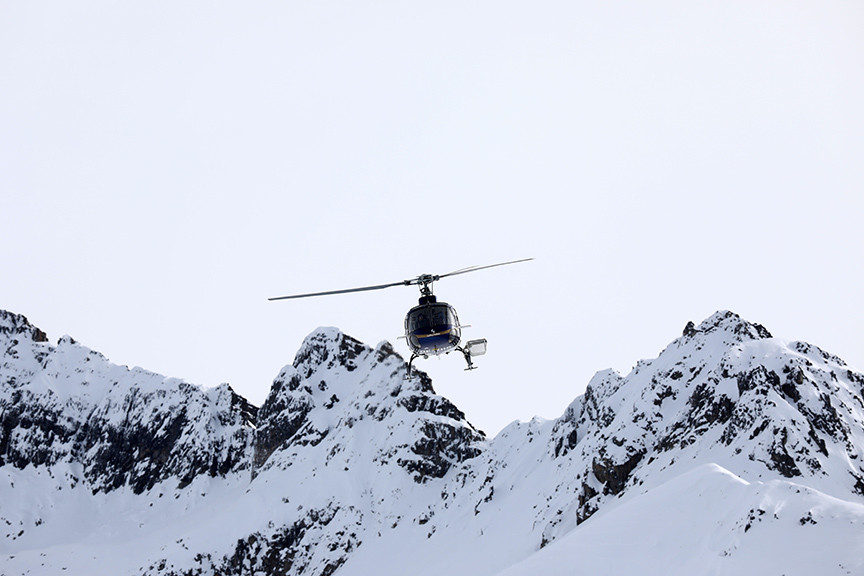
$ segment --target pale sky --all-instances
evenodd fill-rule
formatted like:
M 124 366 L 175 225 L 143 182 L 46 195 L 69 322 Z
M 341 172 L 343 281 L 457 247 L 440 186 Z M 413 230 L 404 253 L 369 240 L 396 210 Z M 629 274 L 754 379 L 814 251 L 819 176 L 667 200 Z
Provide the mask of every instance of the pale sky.
M 536 261 L 462 275 L 435 283 L 436 295 L 457 307 L 468 338 L 488 338 L 489 351 L 468 374 L 459 355 L 416 362 L 475 425 L 492 434 L 513 420 L 558 417 L 598 370 L 614 368 L 626 374 L 640 358 L 653 358 L 692 320 L 698 323 L 718 309 L 730 309 L 786 339 L 810 341 L 864 370 L 861 251 L 864 247 L 864 5 L 854 1 L 575 2 L 571 1 L 228 1 L 0 0 L 0 308 L 23 314 L 55 340 L 65 333 L 123 365 L 138 366 L 209 387 L 225 382 L 259 405 L 274 378 L 316 326 L 335 326 L 373 346 L 386 338 L 408 357 L 401 335 L 403 316 L 419 296 L 415 287 L 300 301 L 267 302 L 269 296 L 377 284 L 525 257 Z

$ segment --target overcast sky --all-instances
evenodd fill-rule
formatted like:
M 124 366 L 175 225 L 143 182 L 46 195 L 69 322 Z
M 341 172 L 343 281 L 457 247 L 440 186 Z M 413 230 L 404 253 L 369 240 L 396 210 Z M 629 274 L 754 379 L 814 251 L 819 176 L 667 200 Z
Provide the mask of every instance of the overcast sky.
M 414 287 L 301 301 L 267 302 L 269 296 L 382 283 L 525 257 L 537 260 L 445 279 L 435 285 L 436 295 L 457 307 L 468 338 L 487 337 L 490 349 L 469 374 L 458 356 L 416 362 L 477 426 L 492 434 L 511 421 L 558 417 L 598 370 L 612 367 L 626 374 L 640 358 L 653 358 L 692 320 L 698 323 L 718 309 L 730 309 L 786 339 L 810 341 L 864 370 L 862 250 L 864 246 L 864 4 L 854 1 L 694 1 L 616 2 L 470 0 L 410 1 L 0 0 L 0 308 L 26 315 L 54 340 L 66 333 L 120 364 L 135 365 L 210 387 L 226 381 L 256 404 L 263 402 L 272 380 L 316 326 L 336 326 L 373 346 L 385 338 L 408 355 L 401 339 L 403 317 L 419 295 Z

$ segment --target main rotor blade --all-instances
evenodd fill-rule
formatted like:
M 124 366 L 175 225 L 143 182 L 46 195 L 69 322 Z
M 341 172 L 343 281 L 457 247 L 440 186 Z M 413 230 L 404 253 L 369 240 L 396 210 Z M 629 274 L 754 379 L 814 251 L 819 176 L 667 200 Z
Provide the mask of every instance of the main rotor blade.
M 436 281 L 441 278 L 494 267 L 533 260 L 532 257 L 523 259 L 500 263 L 482 266 L 474 266 L 462 269 L 441 275 L 422 275 L 416 278 L 386 284 L 339 290 L 328 291 L 276 297 L 268 298 L 270 301 L 322 296 L 358 292 L 378 290 L 396 286 L 403 286 L 418 285 L 422 283 Z
M 523 259 L 500 263 L 482 266 L 475 266 L 455 271 L 445 274 L 438 276 L 438 278 L 444 278 L 450 276 L 476 271 L 484 269 L 489 268 L 523 262 L 529 261 L 535 258 L 526 258 Z
M 268 298 L 271 302 L 275 300 L 294 299 L 319 296 L 341 294 L 355 292 L 378 290 L 401 285 L 410 285 L 414 280 L 406 280 L 398 282 L 386 284 L 347 289 L 319 292 L 284 296 Z

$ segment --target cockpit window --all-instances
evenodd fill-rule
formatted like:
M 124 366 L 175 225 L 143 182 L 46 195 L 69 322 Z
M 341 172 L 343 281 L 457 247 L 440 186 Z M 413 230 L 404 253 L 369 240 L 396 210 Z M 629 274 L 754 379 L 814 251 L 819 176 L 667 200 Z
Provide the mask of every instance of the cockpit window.
M 409 330 L 413 332 L 417 330 L 427 329 L 429 326 L 429 320 L 428 315 L 425 311 L 421 311 L 413 314 L 410 318 L 409 326 Z
M 438 307 L 432 310 L 433 326 L 440 326 L 444 325 L 448 323 L 448 318 L 447 309 L 444 307 Z
M 440 329 L 447 326 L 451 326 L 456 323 L 456 319 L 449 306 L 445 305 L 434 305 L 426 307 L 411 314 L 408 324 L 408 330 L 414 332 L 419 330 Z

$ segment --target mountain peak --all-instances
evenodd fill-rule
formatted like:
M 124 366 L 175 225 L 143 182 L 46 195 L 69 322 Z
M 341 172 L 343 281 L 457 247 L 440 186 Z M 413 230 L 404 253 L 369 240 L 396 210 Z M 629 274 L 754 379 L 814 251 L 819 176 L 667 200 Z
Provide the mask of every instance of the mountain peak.
M 286 458 L 295 458 L 298 447 L 317 444 L 329 437 L 328 443 L 349 443 L 355 427 L 366 429 L 374 422 L 387 422 L 373 426 L 379 430 L 388 429 L 386 434 L 368 432 L 371 441 L 381 453 L 409 449 L 409 454 L 399 460 L 405 469 L 413 472 L 418 483 L 443 475 L 453 464 L 477 454 L 472 445 L 483 438 L 465 419 L 465 415 L 446 399 L 435 394 L 427 374 L 413 369 L 409 378 L 406 363 L 387 342 L 382 342 L 374 349 L 334 328 L 318 328 L 305 339 L 292 364 L 284 368 L 274 381 L 271 391 L 258 413 L 254 461 L 256 469 L 284 465 Z M 428 444 L 430 437 L 454 439 L 454 445 L 439 444 L 433 451 Z M 283 452 L 276 461 L 268 461 L 278 451 Z M 437 453 L 438 449 L 449 455 L 444 459 Z
M 332 327 L 320 327 L 308 335 L 304 340 L 295 356 L 293 367 L 303 371 L 308 371 L 325 365 L 331 369 L 338 364 L 343 366 L 347 369 L 352 370 L 357 366 L 352 362 L 360 354 L 369 349 L 360 342 L 346 335 L 336 328 Z
M 761 325 L 750 323 L 731 312 L 721 310 L 696 327 L 689 323 L 684 334 L 652 360 L 642 360 L 626 378 L 609 371 L 596 374 L 585 394 L 570 407 L 568 423 L 556 425 L 554 443 L 580 453 L 584 466 L 574 474 L 583 477 L 578 515 L 583 522 L 609 499 L 653 477 L 661 477 L 691 462 L 722 461 L 724 466 L 745 479 L 773 475 L 782 478 L 805 477 L 829 494 L 864 494 L 864 412 L 862 376 L 847 369 L 840 359 L 808 344 L 777 340 Z
M 720 333 L 731 334 L 736 336 L 743 340 L 750 339 L 754 340 L 772 337 L 771 333 L 760 324 L 748 322 L 732 311 L 724 310 L 716 312 L 699 324 L 698 328 L 693 328 L 693 323 L 690 321 L 684 331 L 684 336 L 694 336 L 700 333 L 705 334 Z
M 97 353 L 66 338 L 55 347 L 32 339 L 26 318 L 0 315 L 0 337 L 8 337 L 0 370 L 0 500 L 17 503 L 0 511 L 10 555 L 0 561 L 2 573 L 23 574 L 37 561 L 58 572 L 73 555 L 80 573 L 100 571 L 80 558 L 97 558 L 108 546 L 119 567 L 111 572 L 155 576 L 214 573 L 236 576 L 252 572 L 346 576 L 373 573 L 392 576 L 410 571 L 424 576 L 462 569 L 490 576 L 548 546 L 552 548 L 578 529 L 585 535 L 632 502 L 652 501 L 695 471 L 697 485 L 780 483 L 785 499 L 806 493 L 809 503 L 833 500 L 864 510 L 864 379 L 838 358 L 804 342 L 785 342 L 729 311 L 719 311 L 697 325 L 693 323 L 654 359 L 640 361 L 626 377 L 612 370 L 599 371 L 559 419 L 515 423 L 488 440 L 453 403 L 436 393 L 426 373 L 412 370 L 387 341 L 372 348 L 334 328 L 318 328 L 305 339 L 292 362 L 280 370 L 263 405 L 257 410 L 225 385 L 208 390 L 139 369 L 116 366 Z M 728 530 L 727 541 L 741 542 L 760 530 L 762 503 L 727 518 L 726 493 L 708 493 L 711 531 Z M 803 546 L 829 517 L 801 501 L 795 505 L 794 532 L 783 532 L 791 546 Z M 118 518 L 134 518 L 136 525 L 107 543 L 94 535 Z M 51 535 L 63 531 L 77 544 L 55 546 Z M 80 509 L 95 510 L 91 524 L 82 528 Z M 847 566 L 864 569 L 861 559 L 843 556 Z M 719 548 L 701 542 L 692 553 Z M 656 573 L 664 573 L 663 560 L 653 559 Z M 44 495 L 67 489 L 62 499 Z M 723 558 L 736 552 L 727 545 Z
M 9 337 L 24 335 L 34 342 L 38 342 L 42 343 L 47 342 L 47 335 L 41 330 L 31 324 L 25 316 L 0 309 L 0 334 Z

